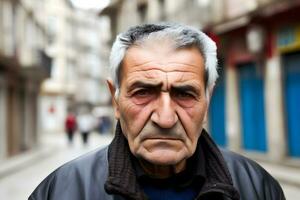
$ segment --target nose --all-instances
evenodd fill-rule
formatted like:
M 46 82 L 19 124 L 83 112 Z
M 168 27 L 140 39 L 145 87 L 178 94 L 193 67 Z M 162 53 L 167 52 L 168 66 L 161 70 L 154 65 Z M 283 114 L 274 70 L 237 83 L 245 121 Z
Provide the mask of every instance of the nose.
M 175 106 L 172 102 L 172 100 L 169 93 L 167 92 L 162 92 L 160 96 L 157 101 L 157 104 L 155 105 L 155 109 L 151 116 L 151 120 L 157 125 L 162 128 L 171 128 L 177 123 L 178 119 L 178 118 L 177 114 L 175 110 Z

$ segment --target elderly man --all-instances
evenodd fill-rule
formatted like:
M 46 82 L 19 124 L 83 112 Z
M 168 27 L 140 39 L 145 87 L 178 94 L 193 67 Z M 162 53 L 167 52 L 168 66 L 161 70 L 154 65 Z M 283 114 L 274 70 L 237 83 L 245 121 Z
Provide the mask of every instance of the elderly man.
M 118 36 L 112 48 L 111 57 L 112 80 L 107 81 L 112 96 L 115 116 L 118 121 L 114 139 L 108 147 L 96 151 L 66 164 L 48 176 L 38 187 L 28 199 L 35 200 L 53 199 L 92 200 L 151 199 L 156 200 L 229 199 L 270 200 L 285 199 L 280 185 L 263 169 L 253 161 L 228 151 L 218 149 L 203 127 L 207 114 L 210 98 L 214 84 L 217 78 L 217 69 L 216 47 L 213 41 L 200 31 L 183 25 L 173 24 L 149 24 L 131 28 Z

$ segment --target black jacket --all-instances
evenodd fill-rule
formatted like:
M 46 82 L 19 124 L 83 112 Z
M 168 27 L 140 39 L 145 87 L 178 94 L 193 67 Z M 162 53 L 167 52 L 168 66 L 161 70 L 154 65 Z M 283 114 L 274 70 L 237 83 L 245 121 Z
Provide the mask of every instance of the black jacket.
M 28 199 L 30 200 L 101 200 L 148 199 L 140 188 L 135 175 L 129 156 L 130 151 L 126 140 L 122 133 L 120 126 L 118 125 L 116 130 L 116 134 L 114 139 L 108 148 L 97 150 L 72 161 L 59 168 L 49 175 L 35 190 Z M 197 199 L 219 199 L 266 200 L 281 200 L 285 199 L 284 195 L 280 186 L 277 181 L 255 162 L 232 152 L 225 150 L 220 151 L 204 130 L 198 143 L 204 151 L 207 177 Z

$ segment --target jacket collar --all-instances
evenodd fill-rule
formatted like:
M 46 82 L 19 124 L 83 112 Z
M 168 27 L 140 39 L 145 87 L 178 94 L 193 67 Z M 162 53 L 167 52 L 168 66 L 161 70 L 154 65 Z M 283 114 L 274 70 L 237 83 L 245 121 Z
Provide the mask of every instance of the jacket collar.
M 206 167 L 206 175 L 207 173 L 206 181 L 199 194 L 199 197 L 212 192 L 216 192 L 221 193 L 228 198 L 236 200 L 240 199 L 238 191 L 233 187 L 233 182 L 225 161 L 219 149 L 207 132 L 203 128 L 203 130 L 199 139 L 198 145 L 201 145 L 205 156 Z
M 136 175 L 130 159 L 130 150 L 127 141 L 122 132 L 119 121 L 116 126 L 115 137 L 109 146 L 108 153 L 109 174 L 105 186 L 106 191 L 111 194 L 118 194 L 126 197 L 130 199 L 147 199 L 146 195 L 142 191 L 138 183 Z M 238 193 L 234 187 L 231 177 L 221 153 L 215 144 L 204 129 L 199 139 L 198 144 L 202 147 L 205 159 L 206 180 L 198 196 L 199 197 L 204 196 L 207 194 L 216 193 L 220 193 L 231 199 L 237 200 L 239 197 Z

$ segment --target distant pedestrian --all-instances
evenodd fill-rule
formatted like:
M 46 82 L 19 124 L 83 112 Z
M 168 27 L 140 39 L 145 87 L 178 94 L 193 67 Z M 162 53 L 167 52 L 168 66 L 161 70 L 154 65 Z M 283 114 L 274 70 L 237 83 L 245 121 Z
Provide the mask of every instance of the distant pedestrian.
M 76 117 L 73 113 L 69 113 L 66 118 L 65 123 L 65 129 L 68 139 L 70 145 L 73 141 L 74 131 L 75 133 L 77 125 L 76 121 Z
M 98 120 L 97 126 L 99 134 L 100 133 L 101 134 L 105 134 L 110 132 L 111 127 L 112 123 L 110 117 L 106 116 L 101 116 L 103 117 L 99 117 Z
M 88 138 L 91 131 L 93 130 L 95 123 L 93 116 L 91 114 L 85 113 L 87 114 L 82 114 L 78 116 L 78 128 L 82 138 L 83 143 L 85 146 L 88 142 Z

